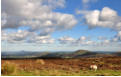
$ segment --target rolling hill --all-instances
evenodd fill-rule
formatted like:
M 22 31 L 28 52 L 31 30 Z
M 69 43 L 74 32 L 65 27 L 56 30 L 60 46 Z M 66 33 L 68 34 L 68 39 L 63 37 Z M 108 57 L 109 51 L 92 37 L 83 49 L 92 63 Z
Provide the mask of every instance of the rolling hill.
M 9 59 L 14 58 L 14 59 L 29 58 L 43 58 L 47 59 L 52 58 L 75 58 L 90 57 L 100 57 L 115 56 L 121 56 L 121 52 L 109 52 L 111 53 L 107 52 L 102 52 L 104 53 L 100 52 L 94 52 L 86 50 L 76 50 L 78 51 L 70 52 L 60 52 L 62 51 L 58 52 L 28 52 L 30 51 L 26 52 L 28 51 L 14 52 L 2 52 L 1 55 L 2 59 Z

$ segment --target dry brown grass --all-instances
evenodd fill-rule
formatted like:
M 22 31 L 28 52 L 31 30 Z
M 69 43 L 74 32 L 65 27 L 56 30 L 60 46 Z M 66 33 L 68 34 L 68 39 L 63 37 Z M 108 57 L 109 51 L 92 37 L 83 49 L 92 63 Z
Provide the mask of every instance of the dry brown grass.
M 67 76 L 65 75 L 70 76 L 105 76 L 109 75 L 114 76 L 121 76 L 121 57 L 119 58 L 115 58 L 115 57 L 113 58 L 107 57 L 105 58 L 88 58 L 72 59 L 31 59 L 15 60 L 2 60 L 2 74 L 4 76 L 14 76 L 12 75 L 17 76 Z M 5 72 L 4 70 L 3 72 L 3 68 L 5 70 L 5 65 L 9 67 L 12 63 L 16 64 L 18 69 L 16 70 L 18 71 L 12 74 L 5 74 Z M 89 66 L 93 64 L 94 61 L 96 61 L 95 64 L 98 65 L 98 69 L 99 68 L 96 72 L 92 70 L 89 69 Z M 9 63 L 6 63 L 7 62 Z M 4 68 L 3 67 L 4 65 Z M 4 75 L 3 73 L 4 72 Z
M 44 65 L 45 63 L 46 62 L 42 59 L 37 59 L 36 62 L 38 64 Z
M 1 69 L 1 73 L 4 74 L 12 74 L 16 72 L 17 70 L 17 65 L 13 63 L 7 62 L 7 61 L 2 65 Z

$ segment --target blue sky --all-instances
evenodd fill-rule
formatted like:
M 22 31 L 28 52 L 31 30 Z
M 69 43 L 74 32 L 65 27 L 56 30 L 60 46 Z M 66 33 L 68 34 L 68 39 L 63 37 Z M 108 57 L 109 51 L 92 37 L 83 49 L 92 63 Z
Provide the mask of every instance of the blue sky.
M 18 1 L 20 0 L 3 0 L 1 1 L 2 5 L 2 35 L 2 51 L 19 51 L 23 50 L 28 51 L 72 51 L 80 49 L 82 49 L 94 51 L 120 51 L 121 49 L 121 1 L 119 0 L 51 0 L 40 0 L 36 1 L 24 0 Z

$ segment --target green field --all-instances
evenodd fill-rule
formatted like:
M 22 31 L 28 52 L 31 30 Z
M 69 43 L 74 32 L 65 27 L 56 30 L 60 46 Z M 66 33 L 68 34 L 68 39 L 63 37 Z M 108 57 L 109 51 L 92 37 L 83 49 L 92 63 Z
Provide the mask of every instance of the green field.
M 96 70 L 98 71 L 89 70 L 81 71 L 83 70 L 77 71 L 70 71 L 56 70 L 35 70 L 30 72 L 29 70 L 29 72 L 25 71 L 19 71 L 12 74 L 2 75 L 3 76 L 121 76 L 121 71 L 109 70 Z

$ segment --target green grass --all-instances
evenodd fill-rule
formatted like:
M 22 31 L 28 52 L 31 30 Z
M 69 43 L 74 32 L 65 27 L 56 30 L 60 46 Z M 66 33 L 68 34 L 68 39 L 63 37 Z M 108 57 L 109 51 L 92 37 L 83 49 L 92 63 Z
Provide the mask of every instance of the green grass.
M 10 74 L 4 75 L 3 76 L 121 76 L 121 70 L 116 70 L 118 71 L 112 70 L 99 70 L 95 71 L 91 70 L 81 71 L 83 70 L 77 71 L 72 71 L 58 70 L 34 70 L 30 72 L 24 71 L 19 71 L 15 74 L 16 73 L 13 74 L 11 74 L 9 75 Z

